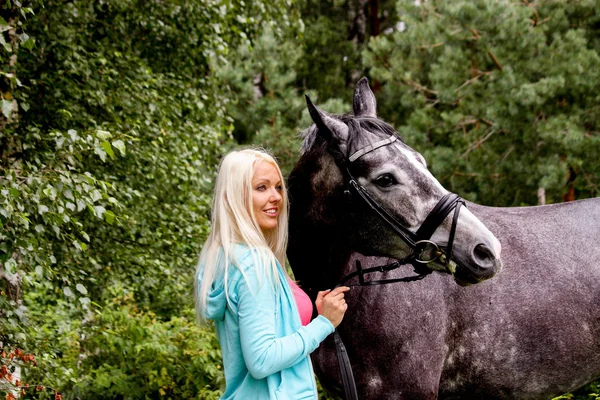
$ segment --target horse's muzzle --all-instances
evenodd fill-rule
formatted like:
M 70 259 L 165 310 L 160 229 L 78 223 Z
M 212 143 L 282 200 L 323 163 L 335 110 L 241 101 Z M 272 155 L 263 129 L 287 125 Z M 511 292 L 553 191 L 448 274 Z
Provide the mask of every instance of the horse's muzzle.
M 482 242 L 474 247 L 470 255 L 464 258 L 459 251 L 455 256 L 458 265 L 454 277 L 457 283 L 462 286 L 479 283 L 492 277 L 502 269 L 502 262 L 491 247 Z

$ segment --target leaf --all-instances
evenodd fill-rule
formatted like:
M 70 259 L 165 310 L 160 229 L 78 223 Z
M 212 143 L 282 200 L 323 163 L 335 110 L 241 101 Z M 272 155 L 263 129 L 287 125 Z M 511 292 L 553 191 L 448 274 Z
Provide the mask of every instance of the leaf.
M 100 206 L 94 206 L 95 213 L 98 218 L 102 218 L 104 213 L 106 212 L 106 209 L 104 207 Z
M 25 33 L 22 33 L 19 37 L 21 41 L 21 47 L 30 50 L 34 47 L 35 43 L 35 38 L 31 38 L 30 36 Z
M 32 50 L 35 45 L 36 41 L 35 38 L 29 38 L 28 40 L 23 43 L 22 42 L 22 47 L 29 50 Z
M 102 197 L 102 196 L 99 190 L 95 189 L 91 194 L 92 201 L 95 202 L 101 199 Z
M 74 295 L 69 286 L 65 286 L 64 288 L 63 286 L 63 291 L 66 296 L 70 297 L 74 297 Z
M 13 106 L 13 105 L 12 101 L 9 101 L 2 99 L 1 104 L 2 112 L 4 116 L 8 119 L 10 119 L 12 114 Z
M 76 286 L 76 290 L 80 292 L 80 293 L 85 295 L 86 294 L 88 293 L 87 289 L 83 285 L 78 283 Z
M 12 52 L 12 46 L 8 43 L 6 41 L 3 34 L 0 31 L 0 45 L 2 45 L 7 52 Z
M 94 152 L 98 155 L 100 159 L 104 162 L 106 161 L 106 153 L 104 149 L 100 147 L 95 147 L 94 150 Z
M 125 156 L 126 152 L 126 147 L 123 141 L 121 140 L 117 140 L 112 142 L 112 146 L 119 150 L 121 154 L 121 156 Z
M 106 141 L 105 141 L 101 143 L 101 145 L 102 147 L 110 157 L 112 159 L 116 158 L 115 157 L 110 143 Z
M 110 132 L 102 130 L 97 130 L 96 132 L 96 136 L 101 140 L 105 141 L 112 137 L 112 135 Z
M 9 30 L 13 28 L 8 24 L 4 18 L 0 17 L 0 33 Z
M 104 213 L 104 217 L 105 221 L 109 224 L 111 224 L 114 222 L 115 218 L 115 214 L 111 211 L 107 211 Z
M 81 251 L 85 251 L 87 249 L 87 245 L 85 243 L 75 240 L 74 239 L 73 244 L 77 249 Z

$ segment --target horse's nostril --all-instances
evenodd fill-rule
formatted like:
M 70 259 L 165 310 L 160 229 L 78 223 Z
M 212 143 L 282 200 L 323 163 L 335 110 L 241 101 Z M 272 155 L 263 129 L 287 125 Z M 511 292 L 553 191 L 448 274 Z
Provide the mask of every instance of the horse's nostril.
M 485 266 L 494 262 L 495 258 L 494 254 L 490 248 L 483 244 L 480 244 L 475 247 L 474 252 L 474 258 L 481 266 Z

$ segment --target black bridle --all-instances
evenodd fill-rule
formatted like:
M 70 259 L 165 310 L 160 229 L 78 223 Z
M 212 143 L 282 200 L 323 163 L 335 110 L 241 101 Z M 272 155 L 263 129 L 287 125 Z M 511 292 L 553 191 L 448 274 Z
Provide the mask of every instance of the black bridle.
M 437 260 L 446 267 L 449 272 L 454 273 L 452 257 L 454 240 L 458 218 L 461 206 L 465 205 L 464 200 L 456 194 L 450 193 L 443 196 L 429 213 L 418 230 L 414 233 L 400 223 L 371 196 L 352 174 L 350 168 L 352 163 L 364 155 L 381 147 L 393 144 L 398 138 L 393 135 L 388 138 L 368 145 L 358 150 L 348 157 L 342 155 L 339 150 L 329 149 L 337 164 L 344 176 L 344 192 L 348 198 L 356 197 L 360 199 L 391 229 L 410 247 L 410 254 L 402 259 L 385 265 L 363 269 L 359 260 L 356 260 L 356 270 L 342 277 L 336 286 L 368 286 L 401 282 L 410 282 L 420 280 L 431 273 L 433 269 L 427 268 L 427 264 Z M 352 370 L 346 349 L 336 328 L 334 338 L 344 389 L 346 400 L 358 400 L 357 393 Z M 379 280 L 365 280 L 365 275 L 376 272 L 388 272 L 407 264 L 412 264 L 417 275 L 400 278 L 394 278 Z M 438 245 L 430 240 L 435 231 L 454 209 L 454 213 L 447 246 Z M 358 284 L 345 284 L 354 277 L 358 277 Z

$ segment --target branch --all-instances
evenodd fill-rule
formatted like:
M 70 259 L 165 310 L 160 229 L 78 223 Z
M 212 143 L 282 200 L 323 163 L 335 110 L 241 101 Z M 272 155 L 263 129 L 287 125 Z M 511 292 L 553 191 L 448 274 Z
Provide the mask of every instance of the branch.
M 496 57 L 491 50 L 488 50 L 488 54 L 492 59 L 497 68 L 501 71 L 503 71 L 503 67 L 502 66 Z
M 403 78 L 403 81 L 410 86 L 420 91 L 422 91 L 430 94 L 437 95 L 438 92 L 436 91 L 423 86 L 409 78 Z
M 491 135 L 495 132 L 495 129 L 491 128 L 488 134 L 487 134 L 482 138 L 476 141 L 470 145 L 466 152 L 461 155 L 460 158 L 462 158 L 466 157 L 469 153 L 482 144 L 488 139 L 492 136 Z

